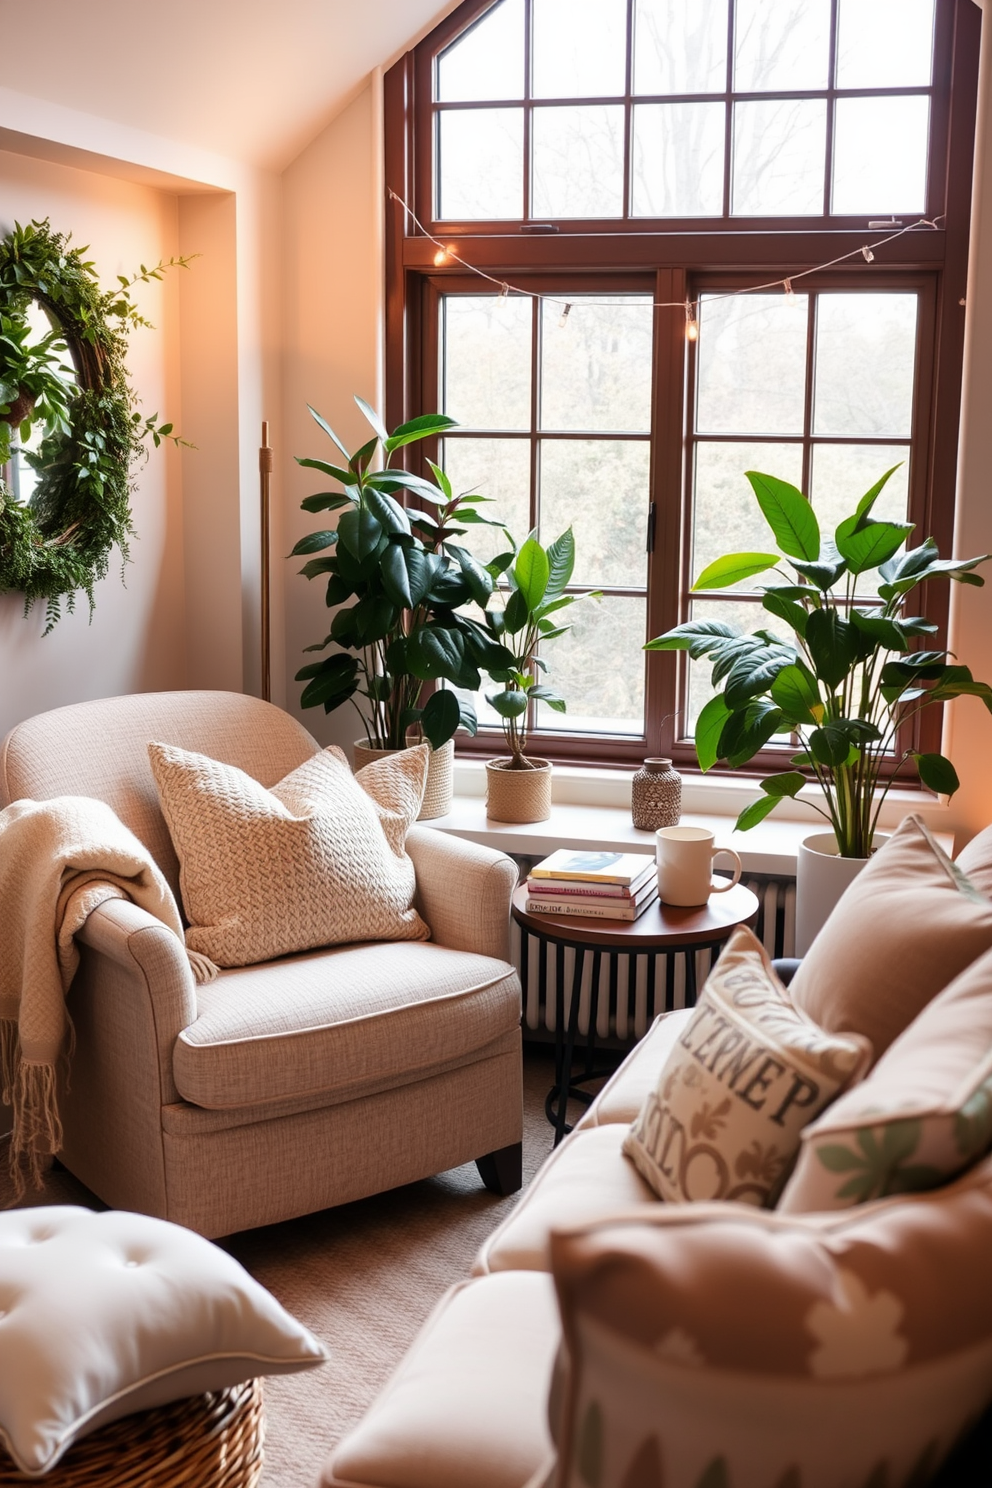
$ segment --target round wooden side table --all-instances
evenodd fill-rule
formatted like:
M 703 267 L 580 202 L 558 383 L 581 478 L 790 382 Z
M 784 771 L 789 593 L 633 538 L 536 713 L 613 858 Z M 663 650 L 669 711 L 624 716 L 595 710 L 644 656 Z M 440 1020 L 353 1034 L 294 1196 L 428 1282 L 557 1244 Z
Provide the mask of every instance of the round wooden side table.
M 523 933 L 539 941 L 543 970 L 546 946 L 554 946 L 558 952 L 558 975 L 556 980 L 555 1083 L 546 1100 L 546 1112 L 555 1129 L 555 1147 L 570 1128 L 565 1122 L 569 1096 L 588 1102 L 591 1098 L 580 1086 L 600 1073 L 592 1069 L 602 956 L 610 958 L 610 987 L 616 987 L 617 957 L 646 955 L 648 968 L 648 1017 L 653 1018 L 656 1012 L 655 957 L 660 953 L 685 957 L 685 1003 L 690 1007 L 696 1000 L 695 953 L 720 948 L 739 925 L 754 925 L 760 905 L 756 895 L 741 884 L 711 897 L 705 905 L 688 908 L 674 907 L 656 901 L 633 922 L 569 915 L 543 915 L 526 910 L 528 890 L 524 883 L 514 891 L 511 914 Z M 592 957 L 591 998 L 585 1072 L 578 1080 L 571 1073 L 578 1024 L 582 980 L 586 954 Z M 564 949 L 575 951 L 570 1002 L 565 1012 Z M 666 978 L 665 1008 L 672 1007 L 673 977 Z

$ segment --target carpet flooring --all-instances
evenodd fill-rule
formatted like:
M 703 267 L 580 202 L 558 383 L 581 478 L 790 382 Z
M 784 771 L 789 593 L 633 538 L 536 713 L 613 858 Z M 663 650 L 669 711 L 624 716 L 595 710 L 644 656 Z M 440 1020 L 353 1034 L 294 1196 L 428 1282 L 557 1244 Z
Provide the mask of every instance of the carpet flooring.
M 262 1488 L 314 1488 L 323 1463 L 339 1439 L 363 1416 L 446 1288 L 467 1275 L 477 1247 L 510 1210 L 519 1195 L 503 1200 L 484 1190 L 473 1163 L 438 1176 L 352 1204 L 226 1239 L 222 1245 L 331 1349 L 330 1364 L 304 1374 L 265 1381 L 267 1431 Z M 554 1077 L 551 1051 L 529 1047 L 524 1058 L 524 1185 L 551 1151 L 552 1135 L 542 1104 Z M 79 1203 L 102 1207 L 69 1173 L 57 1169 L 49 1175 L 44 1193 L 26 1198 L 25 1203 Z M 4 1164 L 0 1164 L 0 1207 L 10 1202 L 11 1194 Z

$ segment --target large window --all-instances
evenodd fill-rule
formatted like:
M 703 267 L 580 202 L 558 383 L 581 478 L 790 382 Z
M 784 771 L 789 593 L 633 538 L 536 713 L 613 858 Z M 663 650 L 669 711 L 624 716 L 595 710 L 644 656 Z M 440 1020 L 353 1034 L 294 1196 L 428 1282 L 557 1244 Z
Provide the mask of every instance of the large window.
M 390 419 L 439 408 L 459 421 L 439 452 L 456 485 L 482 488 L 518 537 L 538 525 L 546 542 L 571 523 L 579 553 L 574 587 L 602 589 L 602 602 L 575 610 L 575 629 L 548 654 L 569 713 L 536 715 L 545 755 L 626 764 L 650 750 L 692 763 L 691 727 L 708 693 L 708 674 L 672 654 L 643 654 L 643 641 L 693 614 L 717 614 L 757 628 L 760 596 L 746 583 L 702 600 L 691 595 L 692 579 L 718 552 L 766 544 L 744 471 L 759 468 L 801 485 L 828 529 L 887 467 L 901 464 L 886 493 L 887 509 L 950 545 L 979 15 L 965 0 L 469 0 L 387 76 L 387 186 L 396 194 L 387 216 L 387 362 Z

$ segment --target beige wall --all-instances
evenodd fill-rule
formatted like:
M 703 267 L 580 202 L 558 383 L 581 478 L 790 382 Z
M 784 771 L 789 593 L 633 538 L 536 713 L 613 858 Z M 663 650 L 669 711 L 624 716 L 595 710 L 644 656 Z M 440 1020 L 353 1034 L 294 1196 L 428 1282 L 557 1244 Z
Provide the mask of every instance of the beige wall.
M 84 596 L 45 638 L 43 605 L 24 618 L 21 595 L 0 594 L 0 736 L 18 719 L 61 704 L 106 695 L 183 686 L 185 675 L 183 528 L 179 454 L 171 447 L 155 451 L 136 473 L 137 487 L 132 504 L 135 533 L 123 587 L 119 557 L 113 555 L 108 576 L 98 586 L 92 624 Z M 89 245 L 104 282 L 178 252 L 179 242 L 176 196 L 145 186 L 7 152 L 0 152 L 0 231 L 7 232 L 14 222 L 49 217 L 54 228 L 71 232 L 77 246 Z M 140 289 L 141 310 L 157 329 L 132 332 L 129 362 L 131 376 L 146 411 L 182 424 L 179 373 L 178 310 L 180 289 L 176 273 Z

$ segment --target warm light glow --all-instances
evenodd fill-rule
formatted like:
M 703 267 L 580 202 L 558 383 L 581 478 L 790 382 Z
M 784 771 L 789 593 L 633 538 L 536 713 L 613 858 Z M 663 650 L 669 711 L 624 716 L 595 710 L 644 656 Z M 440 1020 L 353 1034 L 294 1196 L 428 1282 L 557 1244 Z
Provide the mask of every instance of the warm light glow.
M 686 321 L 686 340 L 693 342 L 698 339 L 698 323 L 696 319 L 696 310 L 694 305 L 690 301 L 686 301 L 684 305 Z
M 433 262 L 436 267 L 440 267 L 449 262 L 449 254 L 445 249 L 439 247 L 434 255 Z

